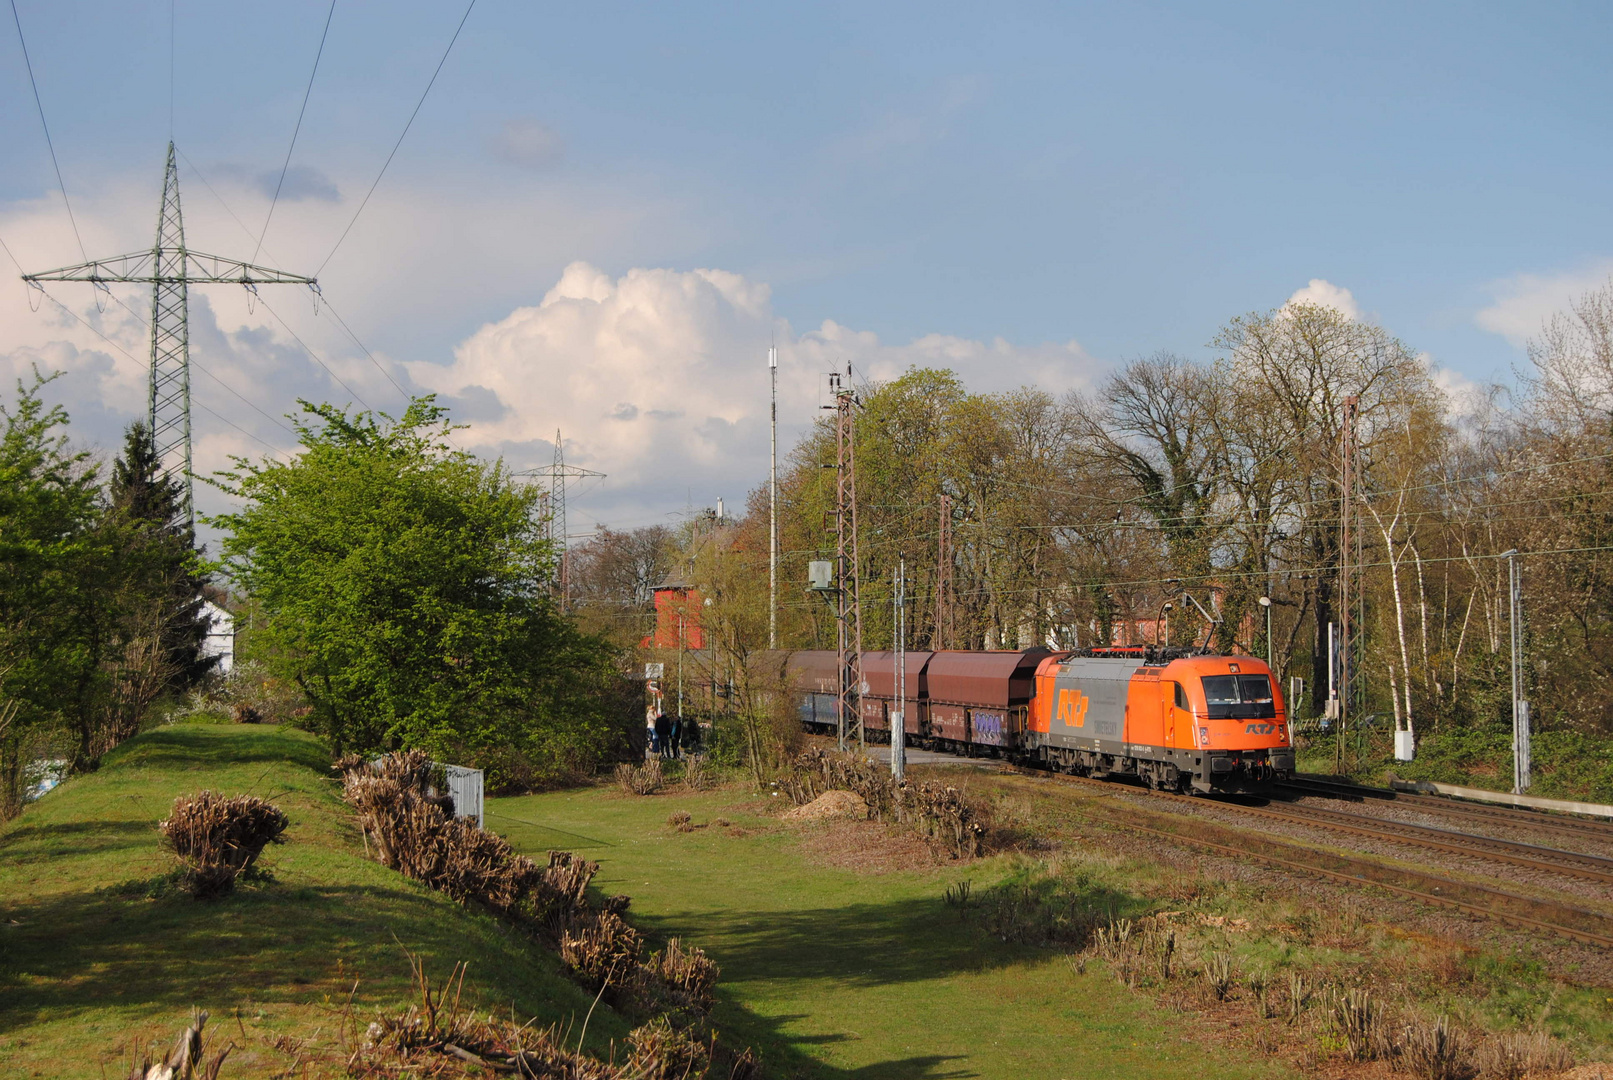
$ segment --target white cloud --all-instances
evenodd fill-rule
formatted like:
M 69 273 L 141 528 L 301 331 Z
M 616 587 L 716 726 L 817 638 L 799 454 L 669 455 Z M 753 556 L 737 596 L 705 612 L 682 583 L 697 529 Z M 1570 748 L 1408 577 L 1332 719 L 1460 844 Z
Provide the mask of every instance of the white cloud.
M 464 434 L 466 443 L 537 463 L 544 461 L 557 427 L 563 432 L 567 461 L 609 474 L 592 507 L 614 506 L 631 519 L 648 520 L 691 499 L 704 506 L 721 495 L 735 501 L 766 474 L 768 403 L 766 352 L 770 339 L 779 344 L 781 441 L 785 448 L 819 416 L 824 372 L 852 365 L 861 378 L 890 379 L 914 365 L 951 367 L 975 390 L 1009 389 L 1029 382 L 1056 391 L 1089 383 L 1097 363 L 1074 342 L 1026 347 L 931 334 L 897 346 L 831 321 L 800 335 L 773 314 L 769 287 L 722 270 L 633 269 L 617 279 L 580 261 L 569 266 L 540 302 L 483 327 L 458 347 L 452 366 L 410 365 L 411 376 L 450 399 L 490 391 L 504 409 Z
M 686 505 L 738 500 L 765 474 L 767 447 L 767 346 L 779 344 L 781 443 L 786 449 L 818 416 L 824 372 L 853 364 L 860 377 L 891 379 L 913 364 L 953 367 L 973 390 L 1000 390 L 1030 383 L 1058 391 L 1090 382 L 1096 363 L 1074 342 L 1024 346 L 934 334 L 897 344 L 831 320 L 802 333 L 774 313 L 768 285 L 722 270 L 635 269 L 614 277 L 585 262 L 563 267 L 560 252 L 590 251 L 598 261 L 633 266 L 636 237 L 651 229 L 660 248 L 695 244 L 691 215 L 676 205 L 583 181 L 493 191 L 467 184 L 463 198 L 444 198 L 441 190 L 383 186 L 322 280 L 327 295 L 406 392 L 442 391 L 457 420 L 473 425 L 456 440 L 525 469 L 549 462 L 555 428 L 564 429 L 568 460 L 611 474 L 574 505 L 573 523 L 643 524 Z M 195 468 L 202 475 L 227 466 L 231 454 L 257 455 L 295 445 L 282 420 L 300 398 L 366 404 L 396 414 L 402 395 L 301 287 L 263 287 L 257 304 L 238 286 L 218 285 L 191 290 Z M 26 288 L 9 269 L 0 282 L 0 401 L 33 364 L 67 373 L 48 393 L 71 410 L 73 438 L 112 451 L 126 423 L 144 414 L 149 288 L 114 287 L 133 313 L 114 303 L 99 312 L 90 285 L 52 284 L 51 294 L 117 344 L 111 344 Z M 182 165 L 187 240 L 194 249 L 247 256 L 267 206 L 255 173 L 210 171 L 208 178 L 244 226 Z M 147 249 L 162 176 L 157 167 L 104 181 L 74 199 L 80 230 L 91 255 Z M 318 266 L 353 211 L 352 199 L 310 199 L 280 208 L 258 261 L 306 272 Z M 28 271 L 77 262 L 80 256 L 58 200 L 45 197 L 0 205 L 0 234 Z M 198 487 L 198 502 L 209 513 L 225 508 L 224 495 Z M 341 173 L 330 180 L 341 191 L 364 190 L 367 178 Z M 319 354 L 334 376 L 305 354 L 291 330 Z M 477 311 L 491 311 L 492 321 L 475 330 Z
M 1285 305 L 1308 303 L 1331 308 L 1339 312 L 1351 320 L 1360 320 L 1361 311 L 1353 295 L 1349 289 L 1334 284 L 1324 279 L 1316 278 L 1310 280 L 1307 286 L 1294 292 Z
M 1428 352 L 1418 354 L 1418 360 L 1423 364 L 1436 388 L 1444 395 L 1448 406 L 1450 419 L 1459 431 L 1467 431 L 1490 420 L 1495 407 L 1495 387 L 1478 382 L 1455 369 L 1439 366 Z
M 1608 284 L 1613 275 L 1613 259 L 1604 259 L 1581 270 L 1548 275 L 1520 274 L 1497 282 L 1492 286 L 1493 302 L 1476 313 L 1475 321 L 1480 328 L 1503 337 L 1516 346 L 1525 347 L 1530 339 L 1539 335 L 1545 322 L 1555 313 L 1568 310 L 1571 304 L 1585 294 Z

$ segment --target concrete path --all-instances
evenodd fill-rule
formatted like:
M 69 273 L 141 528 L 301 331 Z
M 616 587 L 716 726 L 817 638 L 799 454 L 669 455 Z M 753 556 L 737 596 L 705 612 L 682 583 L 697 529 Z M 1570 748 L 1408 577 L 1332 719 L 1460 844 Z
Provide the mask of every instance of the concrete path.
M 982 768 L 996 768 L 1003 764 L 1000 759 L 983 757 L 974 758 L 910 747 L 906 751 L 906 764 L 910 766 L 931 764 L 942 765 L 961 765 Z M 886 745 L 869 745 L 865 748 L 867 758 L 875 763 L 889 765 L 890 761 L 890 747 Z

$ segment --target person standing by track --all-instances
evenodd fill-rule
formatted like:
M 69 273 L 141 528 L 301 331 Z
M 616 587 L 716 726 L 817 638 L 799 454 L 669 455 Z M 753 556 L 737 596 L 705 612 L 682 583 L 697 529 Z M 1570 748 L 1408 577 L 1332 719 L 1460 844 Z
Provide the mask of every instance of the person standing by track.
M 670 757 L 670 746 L 672 739 L 672 722 L 664 712 L 658 712 L 654 721 L 654 729 L 656 737 L 656 746 L 659 753 L 662 758 Z

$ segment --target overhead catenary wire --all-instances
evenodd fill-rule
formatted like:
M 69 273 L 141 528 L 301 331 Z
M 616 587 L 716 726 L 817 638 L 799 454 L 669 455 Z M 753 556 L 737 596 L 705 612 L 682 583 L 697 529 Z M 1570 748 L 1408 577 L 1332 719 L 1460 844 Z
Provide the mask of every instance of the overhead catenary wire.
M 416 105 L 376 178 L 330 252 L 313 275 L 317 278 L 345 241 L 385 174 L 436 81 L 477 0 L 470 0 L 454 33 Z
M 74 235 L 84 261 L 89 261 L 86 249 L 79 231 L 62 175 L 32 65 L 15 0 L 11 0 L 11 7 L 31 87 L 52 163 Z
M 255 262 L 261 249 L 282 189 L 306 110 L 327 38 L 337 0 L 331 0 L 320 41 L 290 142 L 266 217 L 250 262 Z
M 1014 589 L 990 589 L 991 595 L 999 598 L 1045 595 L 1057 592 L 1061 587 L 1075 590 L 1098 588 L 1112 589 L 1153 585 L 1170 585 L 1178 588 L 1187 580 L 1179 576 L 1117 580 L 1070 581 L 1057 584 Z M 1581 547 L 1522 550 L 1511 553 L 1518 557 L 1546 557 L 1613 552 L 1613 544 Z M 1437 564 L 1506 559 L 1508 552 L 1492 552 L 1449 556 L 1425 557 L 1421 560 L 1424 564 Z M 1213 572 L 1195 580 L 1213 584 L 1231 579 L 1268 577 L 1268 570 Z M 1329 569 L 1325 567 L 1288 568 L 1282 572 L 1288 575 L 1314 575 Z M 816 610 L 818 605 L 810 601 L 789 603 L 782 606 Z M 1388 561 L 1360 563 L 1362 569 L 1388 568 Z

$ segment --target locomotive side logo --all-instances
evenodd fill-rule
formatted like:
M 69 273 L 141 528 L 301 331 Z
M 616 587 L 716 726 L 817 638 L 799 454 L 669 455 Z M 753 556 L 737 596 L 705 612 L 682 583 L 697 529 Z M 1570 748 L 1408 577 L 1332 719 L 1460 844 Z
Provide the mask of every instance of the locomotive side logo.
M 1246 725 L 1246 734 L 1270 735 L 1277 729 L 1275 723 L 1251 723 Z
M 1079 728 L 1083 727 L 1090 702 L 1088 697 L 1077 690 L 1058 690 L 1057 719 L 1068 726 Z

